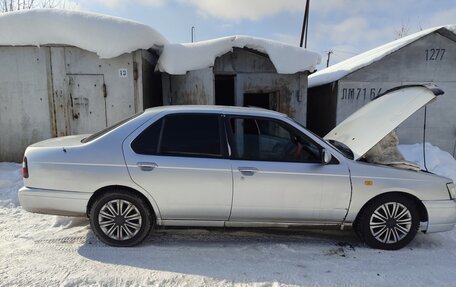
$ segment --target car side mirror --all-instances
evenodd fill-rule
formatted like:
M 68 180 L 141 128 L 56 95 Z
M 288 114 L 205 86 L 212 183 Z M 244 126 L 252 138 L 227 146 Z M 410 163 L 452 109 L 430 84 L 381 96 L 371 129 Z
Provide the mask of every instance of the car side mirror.
M 326 149 L 323 149 L 322 152 L 322 156 L 321 163 L 324 165 L 329 164 L 331 162 L 332 158 L 331 152 L 330 154 Z

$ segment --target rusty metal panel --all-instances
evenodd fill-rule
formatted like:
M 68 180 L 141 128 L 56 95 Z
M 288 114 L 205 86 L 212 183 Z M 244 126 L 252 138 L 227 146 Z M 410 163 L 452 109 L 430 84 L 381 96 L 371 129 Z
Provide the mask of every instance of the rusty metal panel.
M 164 102 L 165 104 L 176 105 L 211 105 L 215 104 L 214 89 L 215 91 L 214 80 L 214 75 L 211 68 L 207 68 L 188 72 L 186 75 L 170 75 L 164 78 L 163 88 Z
M 288 115 L 304 125 L 306 124 L 307 90 L 307 74 L 303 73 L 299 73 L 291 75 L 287 75 L 271 73 L 238 73 L 236 79 L 236 103 L 239 105 L 244 105 L 244 94 L 269 94 L 270 100 L 270 109 L 278 111 Z
M 0 47 L 0 124 L 0 161 L 20 161 L 25 148 L 32 143 L 52 137 L 94 132 L 125 118 L 143 109 L 143 70 L 141 64 L 142 58 L 147 56 L 148 51 L 138 51 L 134 53 L 128 53 L 112 59 L 101 59 L 94 53 L 74 47 L 53 45 L 39 47 Z M 154 65 L 154 58 L 150 64 Z
M 64 52 L 65 47 L 50 47 L 51 58 L 51 62 L 53 93 L 53 109 L 55 124 L 54 122 L 55 129 L 57 133 L 56 136 L 63 136 L 70 135 L 69 120 L 69 113 L 68 109 L 70 102 L 67 92 L 67 81 L 65 69 Z
M 106 101 L 104 89 L 104 81 L 102 75 L 68 75 L 66 81 L 68 84 L 67 90 L 69 98 L 68 106 L 70 127 L 70 134 L 76 134 L 93 133 L 107 127 L 106 108 Z
M 141 71 L 136 64 L 138 57 L 137 55 L 135 60 L 134 53 L 127 53 L 115 58 L 109 59 L 101 59 L 94 53 L 90 52 L 74 47 L 65 47 L 64 58 L 65 66 L 67 75 L 103 75 L 106 88 L 106 109 L 99 112 L 106 112 L 107 124 L 111 125 L 143 109 L 142 100 L 139 89 L 143 90 L 138 84 L 138 78 L 142 78 Z

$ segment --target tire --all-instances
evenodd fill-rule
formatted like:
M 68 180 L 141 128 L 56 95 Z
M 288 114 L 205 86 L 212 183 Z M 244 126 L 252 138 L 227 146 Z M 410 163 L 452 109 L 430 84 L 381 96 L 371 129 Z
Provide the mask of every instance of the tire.
M 120 190 L 114 190 L 104 194 L 95 200 L 90 210 L 89 217 L 92 230 L 99 239 L 107 245 L 121 247 L 128 247 L 138 245 L 148 237 L 155 221 L 152 211 L 140 196 Z
M 419 227 L 419 214 L 415 203 L 411 200 L 403 196 L 397 195 L 391 195 L 378 198 L 369 204 L 362 213 L 359 222 L 358 230 L 366 244 L 373 248 L 388 250 L 397 250 L 402 248 L 411 242 L 416 235 Z

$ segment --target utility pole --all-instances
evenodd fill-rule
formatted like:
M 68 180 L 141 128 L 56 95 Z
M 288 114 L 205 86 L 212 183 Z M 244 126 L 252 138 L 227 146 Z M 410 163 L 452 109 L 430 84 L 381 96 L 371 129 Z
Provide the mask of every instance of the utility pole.
M 194 40 L 194 36 L 195 28 L 193 25 L 191 28 L 191 41 L 193 44 Z
M 329 67 L 330 55 L 334 52 L 331 50 L 329 50 L 327 54 L 327 67 Z
M 310 4 L 310 0 L 306 0 L 306 7 L 305 7 L 303 23 L 300 42 L 300 47 L 303 47 L 303 41 L 304 43 L 304 48 L 307 48 L 307 42 L 308 26 L 309 12 Z

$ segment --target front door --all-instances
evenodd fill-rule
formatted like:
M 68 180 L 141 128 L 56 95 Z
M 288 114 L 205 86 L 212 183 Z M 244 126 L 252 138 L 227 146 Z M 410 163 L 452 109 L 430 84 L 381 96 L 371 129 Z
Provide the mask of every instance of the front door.
M 233 151 L 233 158 L 232 162 L 234 186 L 233 205 L 230 220 L 234 221 L 279 222 L 324 222 L 339 223 L 343 221 L 348 209 L 351 190 L 348 167 L 343 164 L 335 162 L 325 165 L 321 163 L 321 147 L 311 139 L 296 129 L 283 122 L 271 119 L 259 118 L 231 117 L 227 122 L 232 135 L 231 143 Z
M 214 114 L 178 114 L 166 116 L 154 122 L 138 135 L 134 134 L 124 142 L 124 152 L 126 161 L 132 180 L 148 192 L 155 200 L 159 208 L 162 219 L 169 220 L 201 220 L 224 221 L 228 219 L 231 210 L 232 194 L 232 175 L 230 161 L 227 157 L 226 137 L 222 125 L 221 116 Z

